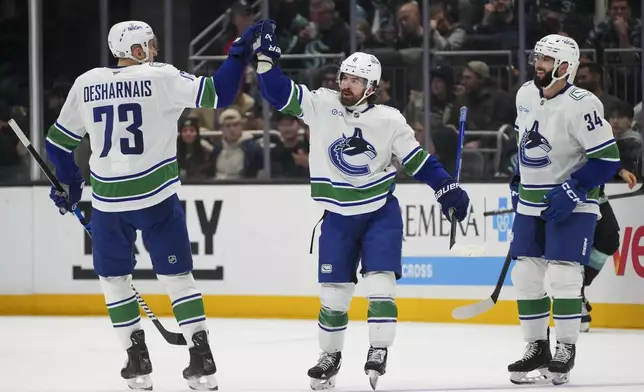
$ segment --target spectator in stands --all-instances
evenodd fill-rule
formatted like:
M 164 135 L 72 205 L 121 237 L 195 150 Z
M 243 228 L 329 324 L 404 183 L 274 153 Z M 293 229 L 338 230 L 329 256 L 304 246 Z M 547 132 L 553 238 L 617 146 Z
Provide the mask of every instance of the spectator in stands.
M 580 64 L 575 80 L 575 85 L 585 89 L 591 92 L 599 98 L 603 105 L 605 116 L 608 116 L 614 108 L 624 102 L 624 101 L 616 97 L 605 92 L 604 89 L 603 70 L 601 66 L 596 63 L 589 62 Z
M 385 70 L 382 74 L 380 84 L 377 93 L 375 103 L 389 106 L 399 110 L 400 111 L 404 111 L 401 103 L 395 100 L 391 93 L 392 83 L 392 73 Z
M 490 130 L 497 131 L 503 124 L 513 124 L 515 119 L 514 98 L 504 91 L 494 86 L 490 78 L 490 73 L 488 65 L 481 61 L 471 61 L 463 71 L 454 108 L 468 106 L 468 112 L 466 130 Z M 466 135 L 465 148 L 490 147 L 484 145 L 481 137 L 470 136 Z M 459 123 L 459 110 L 452 110 L 449 123 L 457 127 Z M 496 143 L 492 138 L 487 138 L 491 144 Z
M 263 152 L 261 147 L 254 141 L 250 135 L 244 135 L 243 130 L 242 117 L 238 110 L 233 108 L 229 108 L 220 113 L 219 122 L 222 128 L 222 139 L 213 146 L 212 160 L 215 166 L 214 170 L 216 179 L 229 179 L 256 178 L 259 171 L 263 166 Z
M 516 22 L 514 12 L 513 0 L 491 0 L 483 6 L 483 14 L 479 23 L 473 26 L 473 31 L 478 34 L 486 34 L 503 33 L 509 29 L 516 30 Z
M 620 155 L 621 168 L 618 172 L 618 177 L 631 184 L 635 181 L 635 177 L 639 172 L 642 154 L 642 135 L 632 129 L 634 110 L 627 102 L 621 102 L 616 106 L 607 114 L 619 149 Z
M 212 154 L 213 149 L 211 145 L 201 138 L 199 124 L 197 120 L 193 118 L 189 118 L 183 122 L 180 128 L 177 143 L 177 156 L 181 180 L 206 180 L 214 177 L 214 166 Z
M 329 53 L 340 53 L 348 51 L 349 39 L 349 30 L 345 21 L 341 19 L 335 11 L 335 4 L 333 0 L 309 0 L 309 23 L 302 29 L 298 33 L 298 39 L 297 44 L 289 51 L 292 53 L 303 53 L 313 55 Z M 304 60 L 305 68 L 318 68 L 328 62 L 328 60 L 319 58 L 314 58 L 309 60 Z
M 277 128 L 282 139 L 271 150 L 271 168 L 273 177 L 304 178 L 309 178 L 309 166 L 308 162 L 309 152 L 309 147 L 308 142 L 304 137 L 299 135 L 301 124 L 297 118 L 281 113 L 277 113 Z
M 338 65 L 331 64 L 333 65 L 328 65 L 322 68 L 319 75 L 319 81 L 318 86 L 329 89 L 333 90 L 338 91 L 337 76 L 339 69 Z
M 586 41 L 584 46 L 599 51 L 603 49 L 614 48 L 628 49 L 641 48 L 641 21 L 631 16 L 631 9 L 628 0 L 609 0 L 609 12 L 608 19 L 601 23 L 591 32 Z M 615 63 L 636 64 L 639 59 L 638 53 L 631 50 L 626 50 L 618 53 L 610 53 L 605 56 L 606 63 Z
M 11 109 L 8 104 L 0 101 L 0 181 L 14 180 L 19 178 L 18 174 L 23 163 L 21 149 L 21 144 L 7 123 L 11 118 Z
M 397 13 L 397 19 L 400 27 L 398 39 L 396 46 L 397 49 L 420 48 L 423 43 L 423 32 L 424 30 L 421 21 L 420 8 L 417 1 L 408 1 L 400 7 Z
M 430 75 L 431 79 L 430 84 L 431 91 L 430 108 L 430 123 L 432 130 L 437 127 L 445 125 L 450 121 L 455 99 L 454 90 L 454 76 L 452 68 L 448 66 L 439 66 L 431 70 Z M 408 104 L 405 110 L 405 115 L 408 121 L 413 126 L 417 123 L 423 124 L 423 96 L 422 92 L 411 89 Z
M 460 27 L 458 23 L 453 23 L 449 16 L 446 12 L 443 3 L 438 3 L 431 6 L 430 11 L 431 44 L 435 50 L 440 51 L 458 50 L 462 48 L 466 39 L 466 33 L 464 29 Z
M 357 30 L 356 35 L 357 47 L 358 51 L 364 51 L 367 49 L 372 49 L 385 47 L 385 45 L 377 39 L 376 35 L 373 33 L 370 24 L 366 20 L 360 19 L 357 23 Z
M 66 100 L 68 94 L 71 87 L 71 83 L 65 80 L 60 80 L 55 82 L 50 91 L 47 98 L 47 105 L 44 114 L 44 124 L 53 124 L 57 120 L 63 105 Z
M 224 37 L 224 40 L 219 42 L 219 46 L 222 47 L 221 54 L 227 54 L 234 40 L 242 34 L 245 29 L 254 23 L 255 17 L 250 0 L 236 0 L 231 7 L 231 18 L 229 28 Z

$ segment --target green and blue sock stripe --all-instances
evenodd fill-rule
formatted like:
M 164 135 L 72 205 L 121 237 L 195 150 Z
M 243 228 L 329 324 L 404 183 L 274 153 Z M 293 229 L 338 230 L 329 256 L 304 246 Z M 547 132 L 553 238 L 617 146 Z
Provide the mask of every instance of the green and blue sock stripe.
M 346 330 L 348 325 L 348 316 L 347 312 L 337 311 L 332 310 L 325 307 L 321 307 L 318 318 L 318 325 L 321 330 L 328 332 L 338 332 Z
M 125 299 L 109 303 L 106 304 L 109 316 L 112 322 L 114 328 L 128 327 L 134 325 L 140 321 L 140 316 L 138 304 L 136 300 L 136 296 L 134 295 Z
M 524 321 L 531 320 L 536 320 L 540 319 L 547 318 L 550 316 L 550 311 L 545 312 L 540 314 L 524 315 L 519 314 L 519 319 Z
M 397 323 L 398 310 L 394 298 L 389 296 L 368 296 L 369 304 L 367 319 L 367 323 Z
M 577 298 L 555 298 L 553 302 L 553 319 L 558 320 L 573 320 L 581 318 L 582 298 L 581 297 Z
M 199 322 L 203 322 L 206 321 L 206 317 L 204 316 L 199 316 L 192 318 L 183 320 L 179 322 L 178 323 L 179 326 L 183 326 Z
M 173 312 L 177 321 L 180 326 L 200 322 L 206 320 L 204 306 L 201 293 L 197 293 L 189 295 L 177 299 L 172 302 Z

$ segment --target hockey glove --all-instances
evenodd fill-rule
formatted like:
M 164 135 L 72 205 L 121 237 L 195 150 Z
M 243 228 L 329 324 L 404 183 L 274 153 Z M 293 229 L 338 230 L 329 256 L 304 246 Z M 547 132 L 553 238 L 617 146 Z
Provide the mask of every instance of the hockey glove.
M 239 59 L 247 63 L 252 57 L 254 53 L 254 49 L 253 45 L 259 33 L 262 22 L 261 20 L 245 29 L 241 36 L 236 38 L 229 50 L 228 55 Z
M 69 184 L 64 184 L 61 182 L 64 192 L 59 192 L 52 184 L 50 191 L 50 199 L 54 201 L 55 205 L 59 208 L 59 212 L 61 215 L 73 211 L 81 198 L 84 185 L 84 180 L 80 173 L 76 173 L 71 180 Z
M 576 206 L 586 201 L 587 195 L 587 191 L 580 186 L 575 179 L 570 179 L 549 191 L 543 198 L 544 202 L 548 204 L 548 208 L 541 213 L 541 217 L 546 221 L 553 221 L 557 223 L 565 222 L 572 214 Z
M 270 69 L 277 61 L 281 55 L 281 51 L 274 33 L 276 26 L 275 22 L 271 20 L 265 20 L 261 22 L 261 26 L 259 29 L 259 36 L 253 46 L 257 54 L 258 62 L 258 72 L 262 68 L 267 68 L 266 70 Z
M 511 179 L 511 181 L 509 185 L 511 194 L 512 207 L 516 213 L 518 205 L 519 199 L 519 192 L 520 176 L 519 174 L 515 174 Z
M 468 213 L 469 201 L 470 203 L 469 197 L 465 191 L 461 188 L 459 183 L 452 179 L 446 179 L 439 185 L 438 189 L 435 193 L 435 197 L 441 206 L 442 213 L 450 220 L 450 209 L 454 210 L 453 214 L 459 222 L 465 219 Z

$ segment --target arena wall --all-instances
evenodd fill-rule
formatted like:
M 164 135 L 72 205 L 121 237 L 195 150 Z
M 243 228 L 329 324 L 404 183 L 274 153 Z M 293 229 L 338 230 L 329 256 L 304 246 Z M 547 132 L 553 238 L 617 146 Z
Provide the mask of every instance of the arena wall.
M 212 317 L 316 318 L 319 309 L 316 260 L 317 248 L 309 255 L 312 231 L 323 211 L 310 200 L 308 185 L 226 186 L 184 186 L 179 195 L 184 202 L 194 257 L 195 276 L 204 296 L 207 314 Z M 394 191 L 400 200 L 404 220 L 403 273 L 398 292 L 400 321 L 453 322 L 451 311 L 458 306 L 479 301 L 489 296 L 498 277 L 508 246 L 512 215 L 483 218 L 482 211 L 506 207 L 510 204 L 506 185 L 500 184 L 465 184 L 472 201 L 470 214 L 458 232 L 458 242 L 485 246 L 486 252 L 482 257 L 455 257 L 448 254 L 449 224 L 442 216 L 430 189 L 424 185 L 402 184 Z M 0 274 L 0 315 L 105 315 L 106 311 L 97 279 L 92 270 L 91 246 L 80 225 L 72 216 L 61 217 L 48 198 L 49 187 L 0 188 L 0 218 L 2 224 Z M 617 200 L 612 203 L 621 227 L 621 247 L 607 264 L 586 295 L 593 304 L 593 327 L 644 328 L 644 214 L 642 196 Z M 170 303 L 153 275 L 148 254 L 139 237 L 135 284 L 157 316 L 171 316 Z M 477 323 L 517 324 L 514 288 L 508 277 L 498 304 L 490 312 L 466 322 Z M 349 317 L 354 320 L 366 319 L 366 305 L 363 288 L 359 284 Z M 608 194 L 628 192 L 626 185 L 617 184 L 608 186 Z M 86 191 L 81 207 L 88 211 L 90 191 Z

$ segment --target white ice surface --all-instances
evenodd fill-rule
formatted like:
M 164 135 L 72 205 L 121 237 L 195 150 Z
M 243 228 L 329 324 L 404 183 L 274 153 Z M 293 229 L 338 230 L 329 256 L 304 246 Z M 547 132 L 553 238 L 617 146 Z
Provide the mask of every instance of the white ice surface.
M 581 336 L 577 349 L 577 362 L 569 385 L 537 387 L 515 386 L 509 382 L 506 366 L 521 357 L 524 346 L 518 327 L 409 323 L 399 323 L 395 346 L 390 350 L 387 374 L 380 378 L 377 390 L 397 392 L 454 391 L 551 391 L 555 388 L 581 392 L 610 391 L 644 391 L 644 331 L 594 330 Z M 0 347 L 0 392 L 123 391 L 127 390 L 119 374 L 125 356 L 106 317 L 0 317 L 0 331 L 3 337 Z M 316 362 L 318 353 L 316 321 L 210 319 L 211 339 L 218 370 L 217 375 L 221 391 L 278 392 L 309 391 L 306 370 Z M 151 323 L 146 319 L 143 324 L 154 369 L 153 376 L 156 391 L 189 391 L 180 373 L 188 360 L 187 350 L 182 347 L 173 347 L 164 342 Z M 349 324 L 341 372 L 337 380 L 336 391 L 370 391 L 368 380 L 362 370 L 368 346 L 368 327 L 363 321 Z M 178 330 L 172 319 L 161 319 L 169 330 Z

